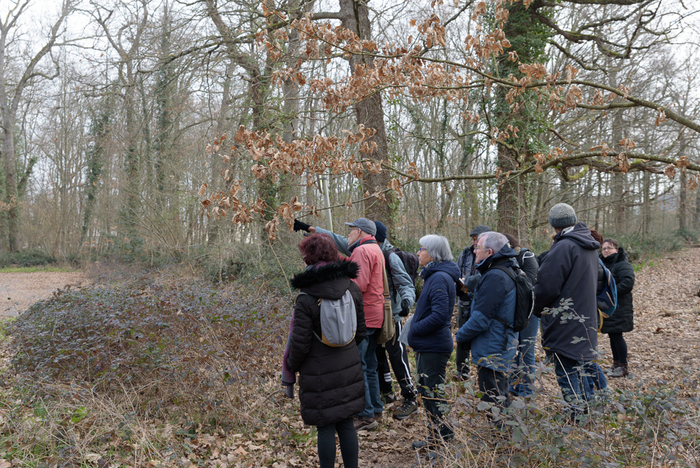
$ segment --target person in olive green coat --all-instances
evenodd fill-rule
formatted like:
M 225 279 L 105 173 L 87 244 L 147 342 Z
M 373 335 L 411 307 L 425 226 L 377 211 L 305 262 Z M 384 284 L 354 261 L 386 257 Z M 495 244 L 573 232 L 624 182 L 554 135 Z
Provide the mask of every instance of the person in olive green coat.
M 608 238 L 603 241 L 601 258 L 604 264 L 610 271 L 616 283 L 618 300 L 617 307 L 613 315 L 603 320 L 601 332 L 608 334 L 613 355 L 613 366 L 609 376 L 615 378 L 629 375 L 628 356 L 628 347 L 622 333 L 631 332 L 634 328 L 633 317 L 633 298 L 632 291 L 635 280 L 635 274 L 624 250 L 615 239 Z

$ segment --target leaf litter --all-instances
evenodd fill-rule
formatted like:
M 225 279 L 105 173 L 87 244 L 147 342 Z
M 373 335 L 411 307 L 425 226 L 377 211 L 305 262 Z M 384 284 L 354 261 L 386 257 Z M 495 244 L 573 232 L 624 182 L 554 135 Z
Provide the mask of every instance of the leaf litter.
M 316 432 L 300 420 L 298 399 L 285 399 L 279 385 L 280 363 L 289 320 L 291 297 L 266 298 L 232 287 L 216 290 L 216 300 L 201 299 L 211 291 L 193 279 L 193 288 L 174 286 L 183 283 L 164 276 L 155 279 L 142 277 L 117 289 L 140 291 L 130 303 L 142 314 L 156 314 L 168 311 L 165 330 L 182 341 L 167 349 L 180 367 L 166 367 L 166 373 L 184 369 L 191 364 L 197 368 L 179 385 L 150 367 L 146 376 L 132 377 L 140 386 L 101 387 L 78 372 L 71 373 L 73 380 L 44 379 L 28 402 L 17 391 L 33 375 L 30 369 L 13 368 L 17 374 L 10 380 L 17 351 L 17 336 L 12 347 L 7 339 L 2 345 L 3 388 L 6 392 L 0 412 L 1 441 L 5 442 L 19 436 L 28 448 L 44 435 L 63 427 L 64 443 L 51 446 L 55 449 L 41 460 L 49 467 L 63 458 L 102 467 L 135 466 L 187 467 L 192 466 L 221 467 L 270 466 L 279 468 L 317 466 Z M 631 377 L 624 379 L 608 379 L 609 386 L 619 392 L 652 383 L 672 384 L 682 377 L 679 371 L 700 368 L 700 249 L 693 247 L 652 260 L 637 273 L 634 291 L 635 330 L 624 335 L 629 347 Z M 457 382 L 447 381 L 446 391 L 451 404 L 450 421 L 457 427 L 462 445 L 462 466 L 508 465 L 519 456 L 517 450 L 500 451 L 491 444 L 485 415 L 480 411 L 475 381 Z M 360 466 L 388 467 L 423 466 L 428 463 L 410 449 L 412 441 L 427 436 L 427 426 L 423 410 L 401 422 L 390 417 L 390 410 L 400 402 L 387 407 L 378 430 L 358 433 L 360 448 Z M 541 408 L 562 409 L 552 372 L 546 372 L 538 379 L 543 391 L 534 398 L 537 405 L 516 400 L 517 409 L 536 412 Z M 23 449 L 0 449 L 0 466 L 24 466 L 15 463 Z M 605 369 L 612 361 L 607 337 L 602 334 L 598 339 Z M 37 416 L 36 402 L 53 402 L 52 414 Z M 121 336 L 122 347 L 129 349 L 129 338 L 136 343 L 146 337 Z M 38 315 L 44 306 L 50 313 L 52 301 L 60 303 L 60 296 L 29 312 Z M 615 403 L 619 421 L 628 419 L 623 405 Z M 513 432 L 527 442 L 528 428 L 523 425 Z M 21 429 L 33 421 L 34 439 Z M 130 362 L 132 374 L 138 374 L 139 364 Z M 149 378 L 156 380 L 157 391 L 147 385 Z M 209 325 L 193 327 L 191 321 L 205 321 Z M 541 364 L 544 355 L 538 348 L 538 360 Z M 65 425 L 76 414 L 82 418 Z M 138 301 L 147 297 L 148 308 Z M 59 364 L 62 373 L 71 366 Z M 244 320 L 253 310 L 254 320 Z M 119 379 L 104 380 L 113 386 Z M 452 363 L 447 377 L 455 373 Z M 336 464 L 342 466 L 339 450 Z M 103 404 L 108 397 L 111 407 Z

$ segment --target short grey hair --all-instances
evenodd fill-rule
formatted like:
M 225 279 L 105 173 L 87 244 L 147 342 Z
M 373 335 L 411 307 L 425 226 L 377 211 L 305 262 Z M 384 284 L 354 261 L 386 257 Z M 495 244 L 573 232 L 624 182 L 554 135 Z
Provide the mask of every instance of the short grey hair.
M 494 254 L 500 251 L 508 242 L 507 236 L 497 232 L 492 231 L 488 232 L 485 232 L 479 235 L 478 240 L 480 242 L 483 238 L 482 246 L 486 249 L 491 249 Z
M 430 234 L 422 237 L 419 241 L 421 247 L 425 248 L 434 262 L 449 261 L 453 260 L 453 256 L 450 247 L 449 242 L 446 237 L 434 234 Z

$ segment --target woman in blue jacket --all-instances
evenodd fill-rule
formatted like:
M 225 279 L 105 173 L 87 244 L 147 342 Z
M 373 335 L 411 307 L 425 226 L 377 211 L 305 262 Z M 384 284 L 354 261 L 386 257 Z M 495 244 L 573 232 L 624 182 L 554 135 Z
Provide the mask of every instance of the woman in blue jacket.
M 434 235 L 426 235 L 419 240 L 420 248 L 417 252 L 422 269 L 420 275 L 424 280 L 424 285 L 418 300 L 408 335 L 408 344 L 417 352 L 416 363 L 419 391 L 423 397 L 423 404 L 428 416 L 430 433 L 427 441 L 417 441 L 413 443 L 413 448 L 417 449 L 425 447 L 435 448 L 454 437 L 453 430 L 444 420 L 444 411 L 447 406 L 442 387 L 445 381 L 446 367 L 453 350 L 453 341 L 450 328 L 455 302 L 456 291 L 455 283 L 459 278 L 459 269 L 453 258 L 448 240 L 444 236 Z

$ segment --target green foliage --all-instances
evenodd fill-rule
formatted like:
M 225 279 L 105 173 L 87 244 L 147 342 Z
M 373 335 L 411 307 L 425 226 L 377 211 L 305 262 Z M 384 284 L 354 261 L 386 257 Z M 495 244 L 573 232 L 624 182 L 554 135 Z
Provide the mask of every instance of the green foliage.
M 267 290 L 289 292 L 289 279 L 304 268 L 297 245 L 301 238 L 295 238 L 291 241 L 262 245 L 258 244 L 242 243 L 233 244 L 223 249 L 212 249 L 200 258 L 200 262 L 209 280 L 217 284 L 229 283 L 236 280 L 247 282 L 255 281 L 262 284 Z
M 697 242 L 697 234 L 693 232 L 689 231 L 676 230 L 676 231 L 652 235 L 648 234 L 643 236 L 639 234 L 619 235 L 621 236 L 610 235 L 606 235 L 605 238 L 614 238 L 625 251 L 631 263 L 636 263 L 643 264 L 651 259 L 669 252 L 674 252 L 679 250 L 691 243 Z
M 29 267 L 33 266 L 46 265 L 50 263 L 55 263 L 58 261 L 51 254 L 41 249 L 28 249 L 10 253 L 6 253 L 0 256 L 0 267 L 6 267 L 12 265 L 16 265 L 22 267 Z

